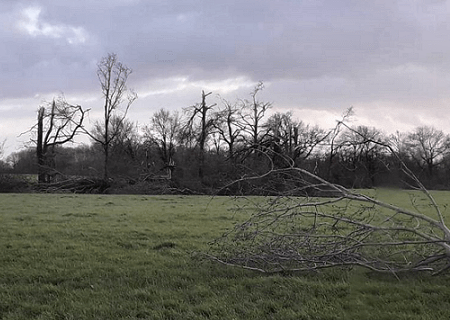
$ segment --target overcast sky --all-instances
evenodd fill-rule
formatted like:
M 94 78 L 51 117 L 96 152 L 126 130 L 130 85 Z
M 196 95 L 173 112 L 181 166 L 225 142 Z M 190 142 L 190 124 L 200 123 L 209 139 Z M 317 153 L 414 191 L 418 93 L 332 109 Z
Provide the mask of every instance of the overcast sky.
M 177 110 L 201 101 L 201 90 L 212 91 L 211 104 L 220 95 L 228 99 L 247 98 L 258 80 L 266 83 L 260 99 L 272 102 L 276 111 L 293 110 L 296 117 L 305 122 L 328 128 L 352 105 L 355 111 L 354 124 L 373 126 L 388 133 L 411 130 L 420 125 L 431 125 L 450 134 L 450 3 L 442 0 L 369 0 L 266 0 L 214 1 L 179 0 L 173 1 L 115 0 L 79 0 L 75 1 L 47 0 L 26 1 L 0 0 L 0 142 L 6 138 L 6 153 L 17 151 L 29 140 L 29 135 L 17 136 L 34 125 L 38 107 L 63 92 L 69 103 L 91 108 L 88 127 L 102 110 L 101 93 L 96 73 L 98 60 L 113 51 L 123 63 L 133 69 L 128 84 L 140 95 L 129 112 L 130 119 L 144 125 L 148 123 L 153 112 L 161 108 Z

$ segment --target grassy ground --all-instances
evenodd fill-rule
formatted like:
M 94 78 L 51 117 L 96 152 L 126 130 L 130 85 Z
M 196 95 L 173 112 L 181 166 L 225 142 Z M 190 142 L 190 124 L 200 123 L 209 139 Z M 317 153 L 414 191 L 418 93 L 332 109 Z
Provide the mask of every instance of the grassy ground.
M 143 196 L 0 194 L 0 319 L 9 319 L 390 319 L 450 319 L 450 276 L 431 277 L 426 275 L 401 276 L 399 280 L 392 276 L 373 274 L 364 270 L 330 270 L 315 274 L 304 274 L 293 276 L 268 276 L 224 266 L 208 261 L 200 261 L 194 253 L 207 250 L 207 243 L 245 217 L 243 212 L 237 214 L 232 211 L 233 201 L 223 197 Z M 450 198 L 450 193 L 438 193 L 437 197 L 443 200 Z M 379 197 L 394 197 L 392 192 L 381 191 Z M 408 198 L 399 198 L 395 200 L 409 202 Z

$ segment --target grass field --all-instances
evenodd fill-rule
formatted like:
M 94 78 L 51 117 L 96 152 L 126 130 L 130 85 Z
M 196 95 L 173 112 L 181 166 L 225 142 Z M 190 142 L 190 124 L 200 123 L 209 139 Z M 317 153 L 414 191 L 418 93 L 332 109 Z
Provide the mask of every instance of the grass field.
M 245 212 L 234 213 L 233 200 L 223 197 L 177 196 L 127 196 L 48 194 L 0 194 L 0 319 L 294 319 L 450 319 L 450 276 L 404 275 L 398 279 L 393 276 L 374 274 L 362 269 L 328 271 L 287 276 L 275 275 L 270 276 L 225 266 L 199 258 L 195 253 L 207 251 L 208 242 L 245 218 Z M 408 197 L 402 198 L 391 191 L 382 191 L 379 197 L 391 197 L 408 205 Z M 450 199 L 450 193 L 440 192 L 435 195 L 440 202 Z

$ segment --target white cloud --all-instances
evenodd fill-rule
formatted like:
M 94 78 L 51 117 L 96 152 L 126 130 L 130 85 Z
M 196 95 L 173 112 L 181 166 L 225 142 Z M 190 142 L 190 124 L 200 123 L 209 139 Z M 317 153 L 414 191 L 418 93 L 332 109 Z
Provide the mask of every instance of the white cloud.
M 212 91 L 219 94 L 227 94 L 238 90 L 243 87 L 252 88 L 256 83 L 247 77 L 243 76 L 236 77 L 215 81 L 192 81 L 191 84 L 192 87 L 200 89 L 204 89 L 206 91 Z
M 163 79 L 158 79 L 147 82 L 143 85 L 139 91 L 139 98 L 145 98 L 151 96 L 172 94 L 178 92 L 188 89 L 200 92 L 202 90 L 211 91 L 215 94 L 228 94 L 236 91 L 242 88 L 252 88 L 255 84 L 255 82 L 244 76 L 236 77 L 214 81 L 196 81 L 190 80 L 188 76 L 179 76 Z
M 87 38 L 87 34 L 85 30 L 83 28 L 79 27 L 70 27 L 71 31 L 73 34 L 73 36 L 72 37 L 68 37 L 67 40 L 70 44 L 81 44 L 86 42 Z
M 63 38 L 71 45 L 86 43 L 88 35 L 84 28 L 63 24 L 54 24 L 47 22 L 42 19 L 42 8 L 34 6 L 25 8 L 21 13 L 21 18 L 17 23 L 18 29 L 33 37 L 45 37 L 58 39 Z

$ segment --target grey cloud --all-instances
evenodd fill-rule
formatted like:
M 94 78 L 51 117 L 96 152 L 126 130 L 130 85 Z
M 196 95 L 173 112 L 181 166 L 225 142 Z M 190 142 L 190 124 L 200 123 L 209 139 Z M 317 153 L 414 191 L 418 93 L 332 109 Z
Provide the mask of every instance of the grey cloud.
M 142 78 L 193 71 L 200 72 L 206 77 L 232 69 L 237 73 L 250 75 L 256 79 L 293 78 L 300 79 L 320 77 L 325 75 L 342 76 L 353 76 L 373 72 L 376 68 L 391 67 L 410 61 L 425 63 L 427 50 L 422 47 L 422 37 L 413 18 L 404 20 L 396 2 L 313 1 L 297 2 L 250 1 L 222 2 L 178 1 L 164 2 L 114 1 L 109 4 L 94 2 L 42 2 L 44 18 L 55 23 L 83 27 L 96 43 L 89 43 L 84 46 L 85 54 L 75 50 L 71 53 L 77 60 L 91 53 L 89 61 L 111 51 L 118 52 L 122 59 L 140 72 Z M 157 57 L 169 53 L 175 57 L 171 63 L 162 64 Z M 46 50 L 59 52 L 62 44 L 55 41 Z M 38 48 L 32 47 L 30 51 L 38 57 L 47 55 Z

